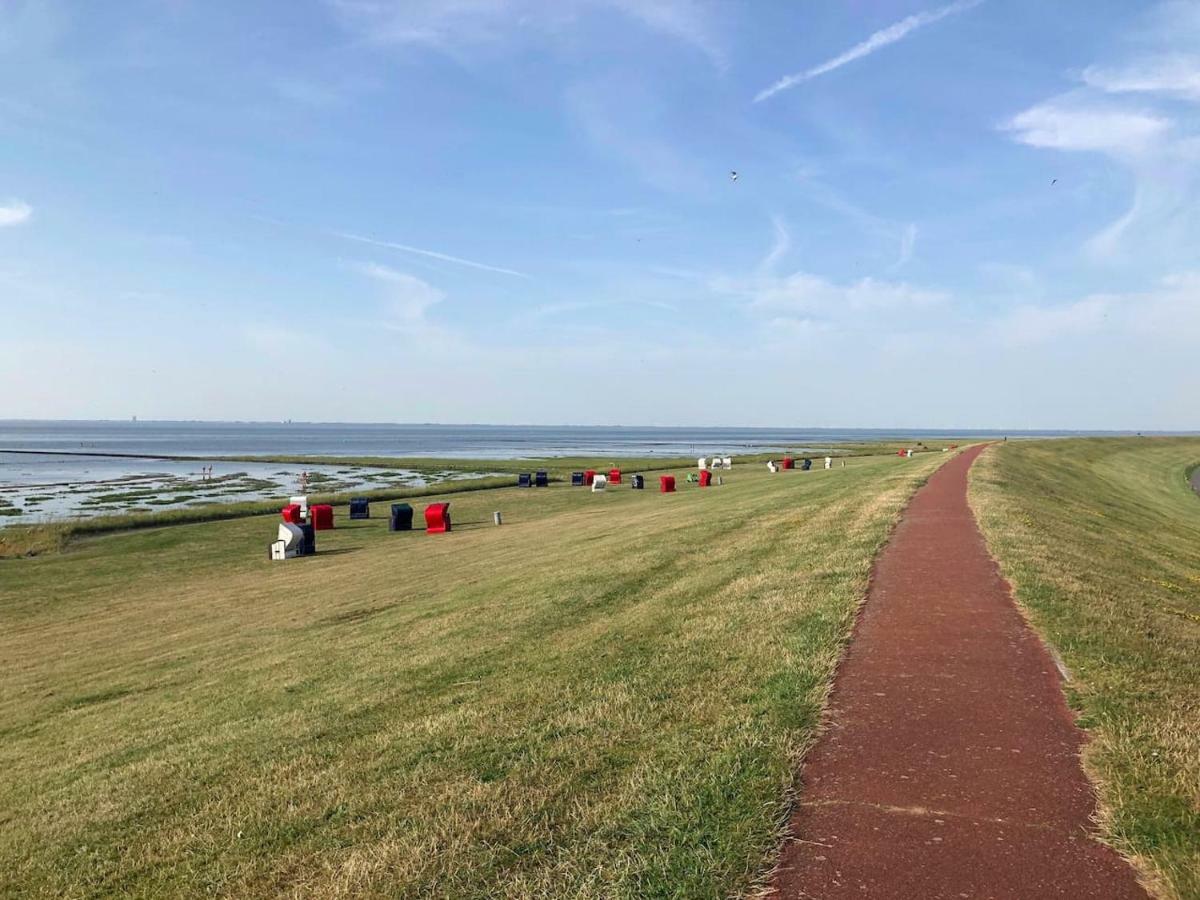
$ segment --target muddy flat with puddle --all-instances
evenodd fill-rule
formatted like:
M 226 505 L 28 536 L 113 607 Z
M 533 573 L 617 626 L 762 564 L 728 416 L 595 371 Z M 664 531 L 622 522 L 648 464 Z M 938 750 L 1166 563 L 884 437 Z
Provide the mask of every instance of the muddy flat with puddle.
M 398 468 L 296 464 L 265 462 L 208 462 L 198 459 L 147 459 L 55 454 L 0 454 L 0 525 L 161 510 L 222 503 L 284 498 L 301 491 L 301 477 L 306 476 L 308 494 L 422 486 L 450 479 L 477 477 L 483 473 L 441 472 L 430 473 Z

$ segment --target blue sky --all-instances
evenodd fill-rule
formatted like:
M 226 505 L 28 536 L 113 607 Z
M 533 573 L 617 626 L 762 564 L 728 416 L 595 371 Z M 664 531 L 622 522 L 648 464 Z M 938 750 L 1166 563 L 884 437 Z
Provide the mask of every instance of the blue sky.
M 0 0 L 0 417 L 151 418 L 532 423 L 1190 429 L 1200 423 L 1200 3 L 1109 0 L 706 2 L 699 0 L 321 0 L 249 3 L 149 0 L 104 4 L 50 0 Z

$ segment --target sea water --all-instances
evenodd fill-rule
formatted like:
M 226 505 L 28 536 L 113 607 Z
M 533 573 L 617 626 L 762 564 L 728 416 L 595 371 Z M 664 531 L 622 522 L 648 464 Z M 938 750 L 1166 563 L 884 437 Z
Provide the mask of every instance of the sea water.
M 213 457 L 253 455 L 435 457 L 466 459 L 511 459 L 562 456 L 594 456 L 600 462 L 628 456 L 688 456 L 783 451 L 816 453 L 834 443 L 920 439 L 1000 437 L 999 432 L 882 429 L 724 428 L 277 423 L 55 421 L 0 421 L 0 524 L 290 496 L 300 490 L 301 473 L 308 473 L 311 491 L 350 491 L 426 484 L 429 478 L 411 470 L 256 462 L 220 462 Z

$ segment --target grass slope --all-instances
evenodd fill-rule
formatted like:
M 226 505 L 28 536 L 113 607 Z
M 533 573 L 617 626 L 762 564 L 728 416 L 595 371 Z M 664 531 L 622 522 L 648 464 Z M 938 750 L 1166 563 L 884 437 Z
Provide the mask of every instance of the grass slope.
M 427 474 L 489 472 L 507 474 L 462 479 L 416 487 L 393 486 L 345 491 L 325 491 L 315 482 L 307 493 L 310 503 L 346 504 L 351 497 L 365 497 L 373 501 L 401 500 L 506 487 L 514 484 L 515 474 L 547 471 L 551 481 L 569 481 L 572 472 L 593 469 L 604 473 L 615 467 L 627 473 L 643 472 L 649 475 L 694 466 L 694 459 L 655 457 L 616 458 L 597 464 L 595 457 L 555 457 L 507 460 L 383 457 L 349 457 L 276 455 L 213 457 L 218 460 L 371 467 L 381 470 L 400 468 Z M 274 514 L 280 507 L 279 499 L 218 502 L 175 509 L 136 512 L 12 525 L 0 529 L 0 559 L 55 552 L 80 535 L 94 534 Z M 899 444 L 838 444 L 833 452 L 838 456 L 893 455 Z M 736 457 L 739 465 L 763 462 L 782 454 L 762 454 Z M 0 497 L 0 517 L 22 513 Z M 207 460 L 207 457 L 145 457 L 116 453 L 118 457 Z M 931 442 L 923 452 L 935 452 L 942 444 Z
M 281 564 L 264 560 L 278 517 L 260 517 L 80 538 L 61 553 L 0 562 L 0 896 L 182 896 L 725 897 L 751 889 L 771 862 L 798 756 L 812 740 L 830 677 L 878 548 L 916 485 L 946 457 L 932 454 L 912 460 L 855 458 L 842 470 L 768 474 L 759 466 L 726 472 L 724 486 L 665 495 L 621 486 L 599 495 L 565 486 L 456 494 L 450 498 L 457 529 L 449 535 L 388 534 L 384 518 L 350 523 L 339 508 L 337 530 L 319 534 L 319 556 Z M 489 524 L 494 508 L 504 511 L 504 527 Z
M 1185 474 L 1200 458 L 1200 440 L 1155 438 L 1011 443 L 988 450 L 973 468 L 971 497 L 990 545 L 1035 626 L 1061 654 L 1075 679 L 1067 692 L 1091 738 L 1084 764 L 1100 788 L 1103 829 L 1113 845 L 1140 862 L 1166 895 L 1200 899 L 1200 500 L 1186 483 Z

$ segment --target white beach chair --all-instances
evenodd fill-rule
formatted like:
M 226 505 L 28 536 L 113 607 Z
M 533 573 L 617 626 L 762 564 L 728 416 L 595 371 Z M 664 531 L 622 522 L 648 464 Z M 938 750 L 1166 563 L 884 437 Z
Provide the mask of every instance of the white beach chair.
M 592 485 L 592 492 L 601 492 L 605 490 L 607 485 L 607 476 L 599 474 L 595 474 Z
M 707 470 L 707 458 L 702 457 L 698 459 L 698 470 Z
M 831 469 L 833 460 L 831 456 L 827 456 L 824 460 L 824 468 L 827 470 Z
M 766 463 L 768 468 L 771 473 L 776 473 L 778 470 L 778 466 L 772 459 Z
M 308 514 L 308 507 L 307 496 L 296 496 L 289 498 L 289 504 L 295 504 L 301 506 L 301 517 L 307 520 Z
M 289 523 L 279 523 L 277 540 L 271 544 L 271 559 L 289 559 L 300 556 L 304 540 L 303 530 L 299 526 Z

